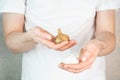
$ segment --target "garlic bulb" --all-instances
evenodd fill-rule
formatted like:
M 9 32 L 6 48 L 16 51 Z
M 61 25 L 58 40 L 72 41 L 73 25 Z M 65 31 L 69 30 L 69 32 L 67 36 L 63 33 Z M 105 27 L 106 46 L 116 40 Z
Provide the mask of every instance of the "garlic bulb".
M 70 55 L 66 57 L 62 62 L 65 64 L 78 64 L 79 62 L 79 60 L 74 56 L 72 55 Z
M 58 44 L 64 41 L 69 41 L 70 40 L 68 35 L 62 33 L 60 28 L 59 30 L 58 28 L 58 32 L 57 30 L 58 34 L 55 38 L 54 42 L 57 44 Z

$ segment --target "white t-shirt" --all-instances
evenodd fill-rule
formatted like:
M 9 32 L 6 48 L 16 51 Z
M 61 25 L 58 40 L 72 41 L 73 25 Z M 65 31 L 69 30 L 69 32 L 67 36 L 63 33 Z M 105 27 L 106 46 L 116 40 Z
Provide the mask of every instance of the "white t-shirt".
M 38 26 L 39 26 L 48 31 L 54 35 L 58 34 L 57 33 L 57 28 L 61 28 L 63 32 L 69 35 L 71 39 L 75 39 L 76 40 L 78 44 L 74 47 L 69 49 L 62 52 L 53 50 L 48 48 L 40 43 L 36 45 L 36 47 L 30 51 L 24 52 L 23 56 L 22 65 L 22 80 L 105 80 L 105 62 L 104 57 L 97 57 L 91 69 L 82 72 L 77 74 L 72 73 L 58 68 L 59 63 L 68 55 L 73 54 L 77 57 L 82 47 L 90 40 L 91 40 L 94 34 L 94 25 L 96 12 L 99 11 L 105 10 L 118 8 L 120 4 L 120 0 L 71 0 L 1 0 L 0 3 L 0 12 L 17 13 L 21 14 L 25 14 L 26 19 L 25 26 L 26 30 L 28 30 L 33 27 Z

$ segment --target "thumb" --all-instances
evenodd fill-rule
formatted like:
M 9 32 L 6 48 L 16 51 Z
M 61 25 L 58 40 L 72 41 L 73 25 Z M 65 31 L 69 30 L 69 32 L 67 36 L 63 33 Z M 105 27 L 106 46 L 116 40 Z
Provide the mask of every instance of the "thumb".
M 81 50 L 79 58 L 82 62 L 85 62 L 90 56 L 90 52 L 89 52 L 85 49 L 84 48 L 82 49 Z
M 35 30 L 36 35 L 43 38 L 48 40 L 52 40 L 53 36 L 47 31 L 41 28 Z

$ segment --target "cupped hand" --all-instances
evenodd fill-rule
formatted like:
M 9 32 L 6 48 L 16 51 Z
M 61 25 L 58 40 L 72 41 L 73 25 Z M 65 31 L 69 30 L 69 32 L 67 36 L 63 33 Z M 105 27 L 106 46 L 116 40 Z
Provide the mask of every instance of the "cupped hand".
M 63 41 L 63 42 L 59 44 L 55 44 L 54 40 L 53 42 L 54 36 L 47 31 L 39 27 L 35 27 L 31 29 L 26 32 L 27 38 L 30 40 L 32 40 L 36 42 L 37 43 L 41 43 L 48 47 L 49 48 L 54 49 L 60 51 L 66 50 L 66 49 L 70 48 L 76 44 L 76 41 L 72 40 L 68 41 Z
M 102 49 L 101 43 L 97 40 L 95 39 L 93 40 L 92 40 L 86 44 L 83 48 L 80 53 L 80 55 L 78 59 L 79 59 L 79 63 L 77 64 L 65 64 L 61 63 L 60 62 L 59 67 L 67 71 L 75 73 L 78 73 L 88 69 L 91 68 L 91 67 L 94 62 L 96 58 L 99 54 Z

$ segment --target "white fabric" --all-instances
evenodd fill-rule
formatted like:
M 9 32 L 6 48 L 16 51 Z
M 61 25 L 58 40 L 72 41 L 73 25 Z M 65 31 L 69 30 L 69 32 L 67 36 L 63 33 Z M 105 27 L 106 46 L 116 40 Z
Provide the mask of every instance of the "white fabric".
M 25 12 L 25 0 L 0 0 L 0 12 L 10 12 L 24 14 Z
M 16 13 L 25 14 L 26 20 L 26 25 L 25 23 L 26 30 L 28 30 L 33 27 L 38 26 L 39 26 L 45 29 L 54 35 L 56 35 L 58 27 L 59 28 L 61 28 L 63 32 L 69 35 L 71 39 L 75 39 L 76 40 L 78 44 L 74 47 L 70 49 L 63 51 L 63 52 L 52 50 L 41 44 L 35 45 L 37 46 L 33 49 L 23 54 L 22 73 L 22 80 L 105 80 L 105 62 L 104 57 L 98 57 L 94 63 L 91 69 L 82 72 L 78 74 L 74 74 L 70 72 L 65 71 L 59 68 L 58 69 L 58 64 L 67 56 L 74 53 L 75 56 L 78 56 L 79 53 L 81 48 L 93 37 L 94 31 L 94 19 L 97 11 L 107 10 L 110 9 L 114 9 L 119 7 L 120 1 L 118 0 L 69 0 L 27 0 L 25 4 L 25 0 L 1 0 L 0 3 L 0 12 L 5 12 Z M 26 3 L 26 8 L 25 6 Z

